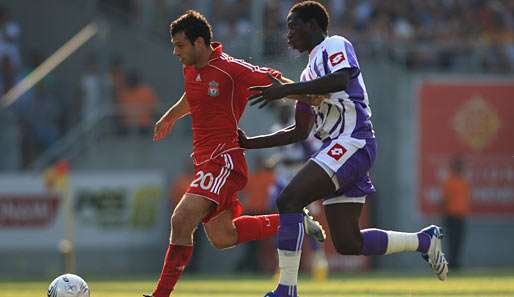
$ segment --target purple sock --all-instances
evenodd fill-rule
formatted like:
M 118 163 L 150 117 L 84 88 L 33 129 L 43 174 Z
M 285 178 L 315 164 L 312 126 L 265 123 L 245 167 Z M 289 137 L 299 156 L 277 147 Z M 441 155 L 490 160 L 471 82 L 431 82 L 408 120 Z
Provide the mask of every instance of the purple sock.
M 430 235 L 427 234 L 423 232 L 419 232 L 418 234 L 417 232 L 418 242 L 419 240 L 417 251 L 425 254 L 428 252 L 430 245 L 431 239 Z
M 284 297 L 297 297 L 297 286 L 288 286 L 280 284 L 279 284 L 274 293 L 275 296 Z
M 366 256 L 371 255 L 384 255 L 387 250 L 388 241 L 388 237 L 386 232 L 382 230 L 378 229 L 365 229 L 360 231 L 363 239 L 361 254 Z
M 280 214 L 280 224 L 278 232 L 278 248 L 282 250 L 295 251 L 300 251 L 302 246 L 304 235 L 304 229 L 303 225 L 304 215 L 303 213 L 289 213 L 285 214 Z

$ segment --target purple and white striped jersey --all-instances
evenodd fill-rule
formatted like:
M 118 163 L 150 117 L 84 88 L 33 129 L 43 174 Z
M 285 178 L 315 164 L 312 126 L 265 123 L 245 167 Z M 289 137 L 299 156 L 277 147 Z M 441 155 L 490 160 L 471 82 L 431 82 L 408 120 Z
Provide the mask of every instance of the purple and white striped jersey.
M 374 138 L 374 133 L 371 121 L 371 111 L 364 82 L 353 46 L 346 38 L 335 35 L 326 38 L 310 52 L 308 64 L 302 73 L 300 79 L 302 81 L 310 81 L 330 74 L 345 68 L 351 69 L 351 77 L 347 89 L 342 91 L 330 93 L 329 98 L 324 100 L 319 106 L 312 107 L 316 116 L 315 123 L 315 136 L 322 141 L 344 137 L 348 142 L 353 143 L 359 146 L 364 145 L 363 139 Z

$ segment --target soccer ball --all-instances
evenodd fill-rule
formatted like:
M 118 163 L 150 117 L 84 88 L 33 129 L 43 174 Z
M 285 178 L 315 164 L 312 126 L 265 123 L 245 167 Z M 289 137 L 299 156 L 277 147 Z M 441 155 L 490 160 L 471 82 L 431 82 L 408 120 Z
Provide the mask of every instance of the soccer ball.
M 80 277 L 76 275 L 72 274 L 66 274 L 56 277 L 49 286 L 47 297 L 89 297 L 89 289 L 87 283 Z

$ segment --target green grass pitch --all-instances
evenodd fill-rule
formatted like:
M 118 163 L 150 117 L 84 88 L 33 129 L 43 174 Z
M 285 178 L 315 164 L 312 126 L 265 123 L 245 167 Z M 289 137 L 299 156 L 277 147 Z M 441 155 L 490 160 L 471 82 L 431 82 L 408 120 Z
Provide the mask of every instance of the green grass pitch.
M 387 273 L 370 273 L 342 274 L 332 275 L 326 282 L 313 282 L 307 277 L 300 278 L 299 297 L 334 297 L 338 296 L 359 297 L 367 297 L 378 296 L 382 297 L 405 296 L 443 297 L 467 297 L 471 296 L 484 297 L 514 296 L 514 271 L 494 272 L 485 272 L 459 273 L 451 274 L 448 282 L 441 282 L 431 275 L 427 274 Z M 214 278 L 207 278 L 185 275 L 178 284 L 172 297 L 262 297 L 267 290 L 273 287 L 276 282 L 266 277 L 238 276 L 226 276 Z M 143 293 L 149 293 L 153 287 L 153 280 L 145 279 L 111 280 L 101 280 L 89 279 L 88 283 L 91 290 L 91 297 L 141 297 Z M 0 280 L 0 297 L 27 297 L 46 296 L 46 290 L 50 281 L 10 281 Z

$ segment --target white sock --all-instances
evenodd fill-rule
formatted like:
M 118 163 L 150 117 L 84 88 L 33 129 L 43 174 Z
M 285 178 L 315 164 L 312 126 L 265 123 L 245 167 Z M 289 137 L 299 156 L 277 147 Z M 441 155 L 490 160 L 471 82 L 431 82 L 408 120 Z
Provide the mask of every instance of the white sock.
M 287 286 L 296 286 L 297 284 L 298 273 L 300 262 L 301 254 L 301 250 L 297 251 L 293 251 L 283 250 L 278 249 L 279 263 L 280 275 L 279 284 Z
M 393 231 L 386 231 L 388 238 L 388 244 L 387 249 L 385 255 L 389 254 L 407 251 L 416 251 L 418 247 L 419 242 L 417 233 L 409 233 Z

